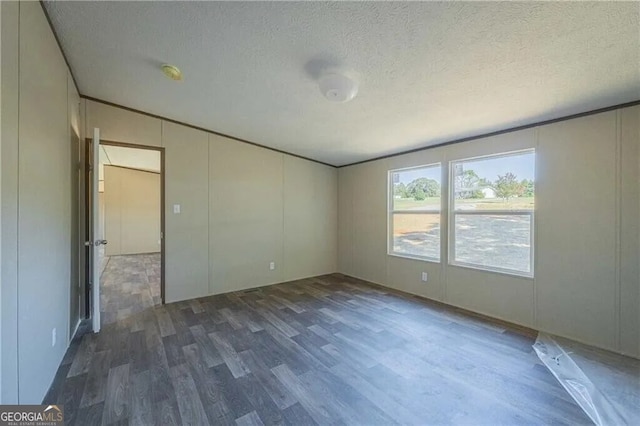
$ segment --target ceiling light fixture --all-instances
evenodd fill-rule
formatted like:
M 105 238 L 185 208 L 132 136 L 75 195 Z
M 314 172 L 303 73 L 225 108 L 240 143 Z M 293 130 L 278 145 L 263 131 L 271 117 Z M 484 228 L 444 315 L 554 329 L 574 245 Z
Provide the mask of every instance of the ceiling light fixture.
M 182 72 L 175 66 L 169 64 L 165 64 L 161 66 L 161 68 L 164 74 L 169 78 L 176 81 L 181 81 L 183 77 L 182 76 Z
M 335 73 L 329 73 L 319 78 L 319 86 L 322 93 L 330 102 L 344 103 L 350 101 L 358 94 L 358 84 L 353 80 L 341 74 Z

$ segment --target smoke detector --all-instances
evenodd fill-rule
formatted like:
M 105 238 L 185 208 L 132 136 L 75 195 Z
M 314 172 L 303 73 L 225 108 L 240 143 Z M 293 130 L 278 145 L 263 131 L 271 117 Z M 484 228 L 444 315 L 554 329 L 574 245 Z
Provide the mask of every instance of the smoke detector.
M 335 73 L 327 73 L 319 79 L 319 85 L 321 93 L 331 102 L 344 103 L 354 99 L 358 91 L 358 84 L 353 80 L 341 74 Z

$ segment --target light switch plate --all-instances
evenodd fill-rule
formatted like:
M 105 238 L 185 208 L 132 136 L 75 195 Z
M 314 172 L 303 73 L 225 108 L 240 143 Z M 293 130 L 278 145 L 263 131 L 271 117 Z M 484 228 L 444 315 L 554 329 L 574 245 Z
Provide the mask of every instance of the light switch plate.
M 428 276 L 427 272 L 422 272 L 421 276 L 421 280 L 424 282 L 427 282 L 428 280 Z
M 173 207 L 173 213 L 176 214 L 180 214 L 181 212 L 181 206 L 178 204 L 174 204 Z

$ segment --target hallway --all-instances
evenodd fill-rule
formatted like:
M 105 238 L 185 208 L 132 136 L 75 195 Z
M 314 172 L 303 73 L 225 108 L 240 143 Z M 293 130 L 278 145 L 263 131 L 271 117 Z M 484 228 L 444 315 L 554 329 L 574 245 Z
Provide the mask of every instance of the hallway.
M 101 291 L 101 322 L 103 326 L 124 320 L 152 306 L 161 304 L 161 292 L 160 288 L 161 276 L 161 257 L 160 253 L 134 255 L 112 256 L 106 258 L 106 265 L 100 279 Z

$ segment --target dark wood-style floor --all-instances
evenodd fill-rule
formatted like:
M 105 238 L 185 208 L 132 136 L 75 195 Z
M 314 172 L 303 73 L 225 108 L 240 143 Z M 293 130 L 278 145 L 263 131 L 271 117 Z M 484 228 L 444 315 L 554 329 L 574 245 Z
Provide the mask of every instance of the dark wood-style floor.
M 586 424 L 590 421 L 538 360 L 531 347 L 534 337 L 447 307 L 336 274 L 240 292 L 154 307 L 105 326 L 99 334 L 86 334 L 74 340 L 61 365 L 45 403 L 63 403 L 68 424 L 214 425 L 327 424 L 385 425 L 390 424 Z
M 149 254 L 123 255 L 106 257 L 106 263 L 100 279 L 101 317 L 101 327 L 129 317 L 161 303 L 161 253 L 151 253 Z

